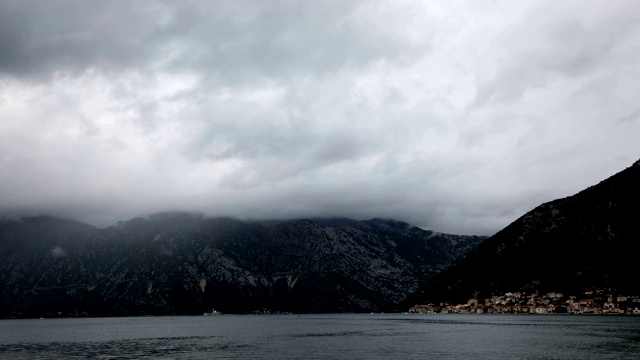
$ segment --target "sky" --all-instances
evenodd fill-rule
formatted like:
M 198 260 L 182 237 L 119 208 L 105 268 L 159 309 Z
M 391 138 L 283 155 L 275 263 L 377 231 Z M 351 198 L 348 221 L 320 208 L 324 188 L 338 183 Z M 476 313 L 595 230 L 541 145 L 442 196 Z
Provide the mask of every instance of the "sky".
M 137 216 L 166 211 L 196 211 L 212 216 L 231 216 L 243 219 L 280 219 L 312 217 L 392 218 L 440 232 L 491 235 L 543 202 L 569 196 L 630 166 L 640 158 L 640 1 L 291 1 L 58 1 L 0 0 L 0 215 L 7 216 L 50 214 L 105 226 Z

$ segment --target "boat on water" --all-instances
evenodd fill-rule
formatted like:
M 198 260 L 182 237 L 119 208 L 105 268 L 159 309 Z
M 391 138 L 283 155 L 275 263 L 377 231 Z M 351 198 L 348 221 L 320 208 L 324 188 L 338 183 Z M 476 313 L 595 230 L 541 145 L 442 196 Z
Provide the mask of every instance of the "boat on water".
M 223 315 L 222 313 L 217 311 L 214 309 L 213 308 L 212 312 L 206 312 L 202 315 L 207 316 L 214 316 Z

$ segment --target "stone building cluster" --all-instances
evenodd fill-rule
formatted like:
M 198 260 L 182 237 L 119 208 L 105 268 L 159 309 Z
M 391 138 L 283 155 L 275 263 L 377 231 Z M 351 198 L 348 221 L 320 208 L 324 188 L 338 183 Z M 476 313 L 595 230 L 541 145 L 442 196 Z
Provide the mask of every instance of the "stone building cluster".
M 511 292 L 482 299 L 474 298 L 470 299 L 464 304 L 451 305 L 447 303 L 420 305 L 415 305 L 409 309 L 409 313 L 442 313 L 449 314 L 454 313 L 467 314 L 471 313 L 478 314 L 544 314 L 559 313 L 582 314 L 627 314 L 640 315 L 640 297 L 636 296 L 618 294 L 610 289 L 597 289 L 593 290 L 586 290 L 578 295 L 567 295 L 556 292 L 550 292 L 545 294 L 517 292 Z

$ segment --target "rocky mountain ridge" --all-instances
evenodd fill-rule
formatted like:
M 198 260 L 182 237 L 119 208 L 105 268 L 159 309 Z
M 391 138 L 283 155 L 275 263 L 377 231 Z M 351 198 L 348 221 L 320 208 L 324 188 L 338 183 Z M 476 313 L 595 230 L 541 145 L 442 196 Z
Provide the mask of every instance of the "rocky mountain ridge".
M 503 293 L 520 291 L 535 293 L 559 292 L 567 294 L 580 294 L 587 290 L 599 289 L 626 294 L 640 295 L 640 269 L 637 265 L 637 256 L 640 251 L 640 228 L 637 221 L 640 217 L 640 160 L 630 167 L 607 179 L 572 196 L 556 200 L 540 205 L 488 239 L 453 265 L 433 278 L 415 294 L 411 296 L 403 303 L 404 307 L 420 304 L 446 302 L 456 303 L 465 302 L 470 298 L 480 299 Z
M 0 221 L 0 317 L 145 315 L 150 314 L 200 314 L 213 309 L 227 313 L 274 312 L 341 312 L 386 311 L 417 288 L 424 280 L 434 275 L 481 242 L 484 237 L 441 234 L 417 228 L 398 221 L 377 219 L 358 221 L 347 219 L 292 220 L 269 226 L 227 218 L 208 218 L 200 214 L 182 213 L 165 213 L 120 222 L 106 229 L 99 229 L 83 223 L 49 217 L 39 217 Z

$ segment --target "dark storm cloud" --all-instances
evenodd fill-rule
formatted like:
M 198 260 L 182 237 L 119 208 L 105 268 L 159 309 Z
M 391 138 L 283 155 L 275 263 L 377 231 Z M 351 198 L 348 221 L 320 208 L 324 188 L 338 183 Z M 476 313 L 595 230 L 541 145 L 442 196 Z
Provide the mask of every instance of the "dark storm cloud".
M 2 20 L 0 24 L 0 51 L 3 55 L 0 61 L 0 71 L 8 75 L 24 77 L 47 76 L 56 71 L 82 72 L 90 67 L 106 67 L 135 66 L 151 55 L 142 45 L 156 26 L 144 21 L 144 14 L 136 11 L 136 6 L 121 2 L 51 1 L 3 1 L 0 5 Z
M 197 71 L 210 77 L 211 82 L 232 83 L 254 81 L 258 78 L 281 78 L 291 76 L 325 73 L 338 70 L 345 66 L 359 66 L 377 60 L 392 59 L 425 51 L 427 46 L 422 49 L 408 48 L 406 39 L 393 33 L 387 34 L 370 27 L 370 23 L 351 18 L 358 2 L 338 1 L 308 3 L 302 2 L 274 1 L 267 4 L 256 2 L 191 2 L 186 6 L 177 2 L 121 1 L 3 1 L 2 6 L 2 21 L 0 25 L 0 70 L 9 75 L 26 77 L 49 75 L 55 71 L 77 73 L 92 68 L 114 71 L 136 68 L 147 70 L 162 68 L 178 71 Z

